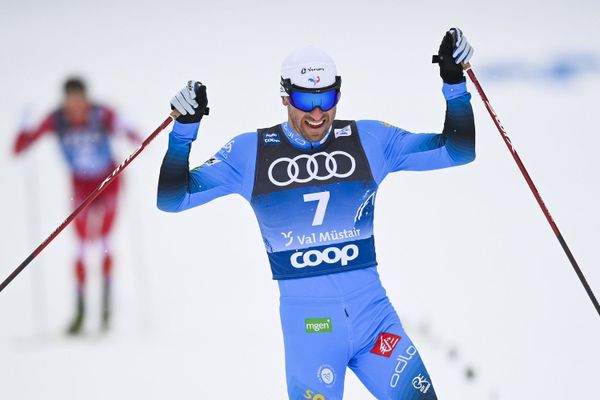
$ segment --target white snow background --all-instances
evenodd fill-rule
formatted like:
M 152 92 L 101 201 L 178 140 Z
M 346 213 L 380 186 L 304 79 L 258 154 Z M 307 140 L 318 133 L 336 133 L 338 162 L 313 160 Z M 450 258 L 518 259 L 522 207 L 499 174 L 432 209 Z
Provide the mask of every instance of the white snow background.
M 430 64 L 446 28 L 460 26 L 475 49 L 472 65 L 591 286 L 600 294 L 599 175 L 600 3 L 596 1 L 361 1 L 244 2 L 240 1 L 2 1 L 0 5 L 0 279 L 6 277 L 70 212 L 68 173 L 51 134 L 20 158 L 12 156 L 12 146 L 24 108 L 31 109 L 30 121 L 35 123 L 60 100 L 62 80 L 74 72 L 88 78 L 92 98 L 114 105 L 144 136 L 153 131 L 169 112 L 169 99 L 191 78 L 207 84 L 211 115 L 204 120 L 192 154 L 192 165 L 199 165 L 236 134 L 279 123 L 287 117 L 277 94 L 280 62 L 293 48 L 313 43 L 333 56 L 344 81 L 338 119 L 380 119 L 415 132 L 434 132 L 442 129 L 445 107 L 437 65 Z M 163 213 L 155 207 L 158 172 L 167 141 L 167 130 L 124 171 L 125 188 L 113 241 L 116 255 L 114 328 L 108 335 L 99 335 L 99 265 L 90 253 L 89 317 L 84 338 L 67 338 L 62 333 L 73 311 L 75 236 L 68 227 L 0 296 L 0 399 L 286 399 L 282 337 L 278 317 L 278 297 L 252 210 L 239 195 L 227 197 L 178 215 Z M 380 189 L 375 222 L 380 273 L 391 299 L 426 362 L 440 399 L 587 399 L 598 398 L 600 320 L 474 89 L 469 83 L 477 128 L 477 161 L 465 167 L 425 173 L 399 173 L 389 176 Z M 373 398 L 348 370 L 345 399 Z M 120 161 L 134 150 L 124 141 L 115 146 Z M 468 367 L 475 371 L 474 380 L 465 378 Z

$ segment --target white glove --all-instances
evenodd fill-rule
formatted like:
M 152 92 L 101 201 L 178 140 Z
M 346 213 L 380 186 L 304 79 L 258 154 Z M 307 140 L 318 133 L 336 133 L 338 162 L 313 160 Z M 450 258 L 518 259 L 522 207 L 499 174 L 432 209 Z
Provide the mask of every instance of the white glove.
M 199 82 L 198 81 L 190 80 L 184 88 L 180 92 L 175 95 L 171 101 L 171 108 L 177 110 L 181 115 L 177 117 L 177 121 L 181 123 L 199 123 L 203 116 L 209 114 L 208 101 L 206 91 L 206 86 Z
M 453 28 L 449 31 L 453 32 L 456 39 L 455 47 L 452 56 L 454 59 L 456 64 L 464 63 L 464 64 L 468 63 L 472 56 L 474 52 L 474 50 L 468 42 L 466 38 L 462 32 L 459 28 Z
M 184 88 L 174 96 L 171 100 L 171 106 L 183 115 L 188 115 L 186 114 L 194 115 L 198 106 L 198 102 L 195 100 L 196 96 L 196 81 L 190 80 Z

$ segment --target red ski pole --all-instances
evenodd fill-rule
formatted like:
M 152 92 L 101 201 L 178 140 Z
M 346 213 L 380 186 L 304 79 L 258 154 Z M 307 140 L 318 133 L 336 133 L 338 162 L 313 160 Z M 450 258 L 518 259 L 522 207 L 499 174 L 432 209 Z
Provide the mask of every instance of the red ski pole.
M 485 106 L 496 126 L 510 152 L 544 214 L 547 220 L 561 245 L 581 283 L 584 287 L 598 314 L 600 315 L 600 306 L 595 296 L 582 271 L 578 265 L 574 257 L 540 195 L 523 163 L 520 158 L 499 119 L 492 107 L 488 99 L 475 75 L 469 63 L 463 65 L 470 79 L 475 86 Z
M 49 243 L 57 237 L 64 229 L 68 225 L 72 222 L 81 211 L 90 205 L 92 201 L 98 197 L 131 162 L 146 148 L 148 144 L 152 141 L 174 120 L 181 114 L 174 109 L 170 114 L 160 125 L 155 131 L 151 133 L 135 151 L 129 156 L 95 189 L 88 195 L 85 199 L 39 246 L 0 284 L 0 292 L 38 255 L 47 247 Z

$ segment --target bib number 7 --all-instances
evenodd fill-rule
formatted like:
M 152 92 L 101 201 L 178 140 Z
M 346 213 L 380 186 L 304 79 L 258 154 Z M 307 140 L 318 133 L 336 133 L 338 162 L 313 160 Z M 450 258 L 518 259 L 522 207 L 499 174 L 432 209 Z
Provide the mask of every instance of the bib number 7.
M 318 226 L 322 225 L 324 218 L 327 206 L 330 196 L 330 191 L 325 191 L 323 192 L 311 193 L 303 195 L 304 202 L 308 202 L 317 201 L 316 211 L 312 222 L 312 226 Z

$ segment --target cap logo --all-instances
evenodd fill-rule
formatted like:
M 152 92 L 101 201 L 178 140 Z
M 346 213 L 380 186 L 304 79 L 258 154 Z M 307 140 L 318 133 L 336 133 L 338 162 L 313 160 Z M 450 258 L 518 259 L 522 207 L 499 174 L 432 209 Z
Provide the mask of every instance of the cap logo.
M 311 67 L 305 68 L 307 67 L 303 67 L 300 72 L 301 74 L 305 74 L 307 72 L 312 72 L 325 71 L 325 68 L 321 67 L 317 67 L 315 68 Z
M 316 76 L 316 77 L 309 78 L 308 81 L 314 85 L 312 86 L 316 86 L 321 80 L 320 81 L 320 76 Z

